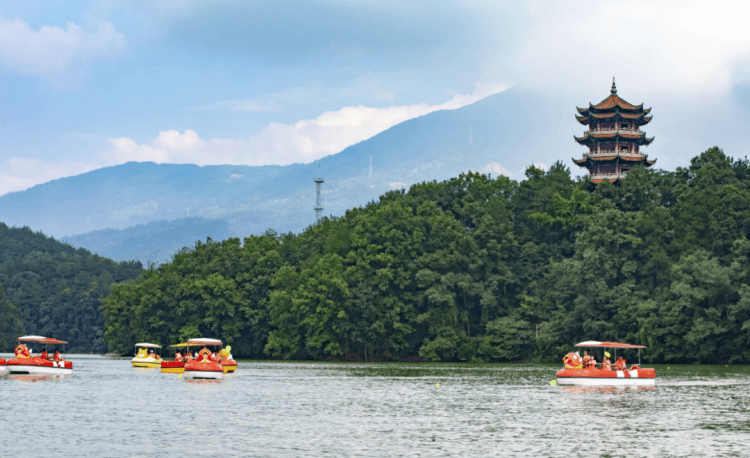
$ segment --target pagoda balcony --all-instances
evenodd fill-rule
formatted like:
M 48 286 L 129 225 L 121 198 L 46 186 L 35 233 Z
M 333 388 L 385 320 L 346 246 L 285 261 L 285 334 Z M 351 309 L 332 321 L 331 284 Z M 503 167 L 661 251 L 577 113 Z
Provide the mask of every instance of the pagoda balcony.
M 590 128 L 588 133 L 605 134 L 625 134 L 632 135 L 645 136 L 645 132 L 638 129 L 625 129 L 619 128 L 621 129 L 605 128 Z
M 584 153 L 583 156 L 585 158 L 607 157 L 616 156 L 621 157 L 625 157 L 640 158 L 647 159 L 647 155 L 639 152 L 635 152 L 627 150 L 604 150 L 600 151 L 592 151 L 588 153 Z
M 625 177 L 626 172 L 622 171 L 621 172 L 605 173 L 596 173 L 590 174 L 590 180 L 607 180 L 614 181 Z

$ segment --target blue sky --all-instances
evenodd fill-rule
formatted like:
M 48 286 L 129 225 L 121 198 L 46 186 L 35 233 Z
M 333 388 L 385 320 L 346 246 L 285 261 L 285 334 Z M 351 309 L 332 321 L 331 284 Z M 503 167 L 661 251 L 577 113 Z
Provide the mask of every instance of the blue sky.
M 388 0 L 326 1 L 103 1 L 7 1 L 0 4 L 0 194 L 50 180 L 132 160 L 208 164 L 233 163 L 250 165 L 307 162 L 338 151 L 407 119 L 443 108 L 457 108 L 512 86 L 524 86 L 570 108 L 555 126 L 539 126 L 560 131 L 560 160 L 581 153 L 570 137 L 583 131 L 573 118 L 574 108 L 606 97 L 612 75 L 616 75 L 621 95 L 631 102 L 654 107 L 654 122 L 646 129 L 658 139 L 647 151 L 660 159 L 658 165 L 671 170 L 704 149 L 717 144 L 734 156 L 746 156 L 750 89 L 750 35 L 746 27 L 747 7 L 738 2 L 600 2 L 392 1 Z

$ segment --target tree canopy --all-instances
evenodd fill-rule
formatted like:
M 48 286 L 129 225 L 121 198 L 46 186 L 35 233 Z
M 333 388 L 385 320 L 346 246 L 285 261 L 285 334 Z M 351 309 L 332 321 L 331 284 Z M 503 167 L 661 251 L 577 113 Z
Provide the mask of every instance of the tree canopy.
M 100 299 L 108 294 L 112 283 L 134 280 L 143 271 L 140 262 L 115 262 L 60 242 L 28 228 L 10 228 L 0 222 L 0 351 L 7 351 L 15 345 L 15 340 L 21 333 L 42 335 L 69 341 L 69 350 L 102 352 L 107 349 L 103 337 L 104 319 L 100 309 Z
M 278 234 L 270 230 L 261 236 L 200 243 L 175 255 L 172 262 L 146 270 L 135 282 L 114 285 L 102 304 L 106 323 L 104 339 L 116 351 L 127 351 L 134 341 L 149 340 L 167 344 L 198 336 L 217 337 L 232 345 L 235 355 L 257 358 L 324 359 L 420 359 L 446 361 L 558 360 L 576 341 L 595 339 L 647 344 L 646 360 L 657 362 L 750 362 L 750 241 L 750 164 L 730 158 L 713 147 L 674 172 L 636 168 L 617 186 L 607 183 L 594 186 L 587 178 L 573 180 L 567 167 L 558 162 L 546 171 L 530 166 L 522 182 L 470 172 L 440 183 L 430 182 L 387 193 L 376 202 L 350 210 L 340 218 L 326 218 L 299 234 Z

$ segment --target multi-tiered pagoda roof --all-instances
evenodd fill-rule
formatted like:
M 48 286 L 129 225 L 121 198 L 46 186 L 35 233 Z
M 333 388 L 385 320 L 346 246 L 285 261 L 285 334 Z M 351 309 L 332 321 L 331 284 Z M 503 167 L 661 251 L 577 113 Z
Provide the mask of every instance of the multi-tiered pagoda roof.
M 582 137 L 574 137 L 578 143 L 589 148 L 589 153 L 577 160 L 573 159 L 574 163 L 588 169 L 593 182 L 611 181 L 616 182 L 621 178 L 634 166 L 640 164 L 651 166 L 656 162 L 640 152 L 640 147 L 652 144 L 654 137 L 648 138 L 640 128 L 651 121 L 650 108 L 644 109 L 642 105 L 633 105 L 617 95 L 617 89 L 613 80 L 610 96 L 595 105 L 589 103 L 589 108 L 578 108 L 576 118 L 579 123 L 589 127 Z

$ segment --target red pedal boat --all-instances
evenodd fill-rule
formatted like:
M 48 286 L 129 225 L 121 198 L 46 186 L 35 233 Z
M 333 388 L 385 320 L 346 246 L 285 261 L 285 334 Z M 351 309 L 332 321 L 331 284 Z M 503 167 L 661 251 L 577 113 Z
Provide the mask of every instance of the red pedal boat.
M 162 360 L 161 365 L 161 372 L 166 373 L 177 373 L 181 374 L 184 373 L 185 367 L 185 360 L 187 359 L 187 355 L 190 351 L 187 343 L 182 343 L 178 344 L 172 345 L 170 347 L 175 349 L 175 357 L 174 361 L 168 361 Z M 177 355 L 181 349 L 186 352 L 185 356 L 180 353 L 179 359 Z
M 222 342 L 216 339 L 199 338 L 201 339 L 191 339 L 187 341 L 188 346 L 196 346 L 203 347 L 198 353 L 197 358 L 189 360 L 185 363 L 184 376 L 187 380 L 194 379 L 206 379 L 217 380 L 223 378 L 224 372 L 221 363 L 217 355 L 206 347 L 217 347 L 221 348 Z
M 0 375 L 4 375 L 7 371 L 6 366 L 6 360 L 2 358 L 0 358 Z
M 633 364 L 629 370 L 624 360 L 611 363 L 585 364 L 577 352 L 569 353 L 564 358 L 565 368 L 558 371 L 556 375 L 556 383 L 563 385 L 594 386 L 610 386 L 655 385 L 655 370 L 651 368 L 641 368 L 640 359 L 640 349 L 646 348 L 645 346 L 614 342 L 585 341 L 574 346 L 581 348 L 601 348 L 603 355 L 608 356 L 605 349 L 614 349 L 616 358 L 618 349 L 623 350 L 638 349 L 638 365 Z
M 72 374 L 73 366 L 72 362 L 65 360 L 64 347 L 68 342 L 40 336 L 24 336 L 17 339 L 19 343 L 15 350 L 15 357 L 6 361 L 6 368 L 10 374 L 42 374 L 65 375 Z M 38 355 L 34 355 L 32 349 L 28 348 L 27 344 L 36 344 L 37 348 L 45 348 Z M 54 349 L 58 346 L 62 346 L 63 354 L 55 350 L 53 354 L 49 353 L 50 346 Z

